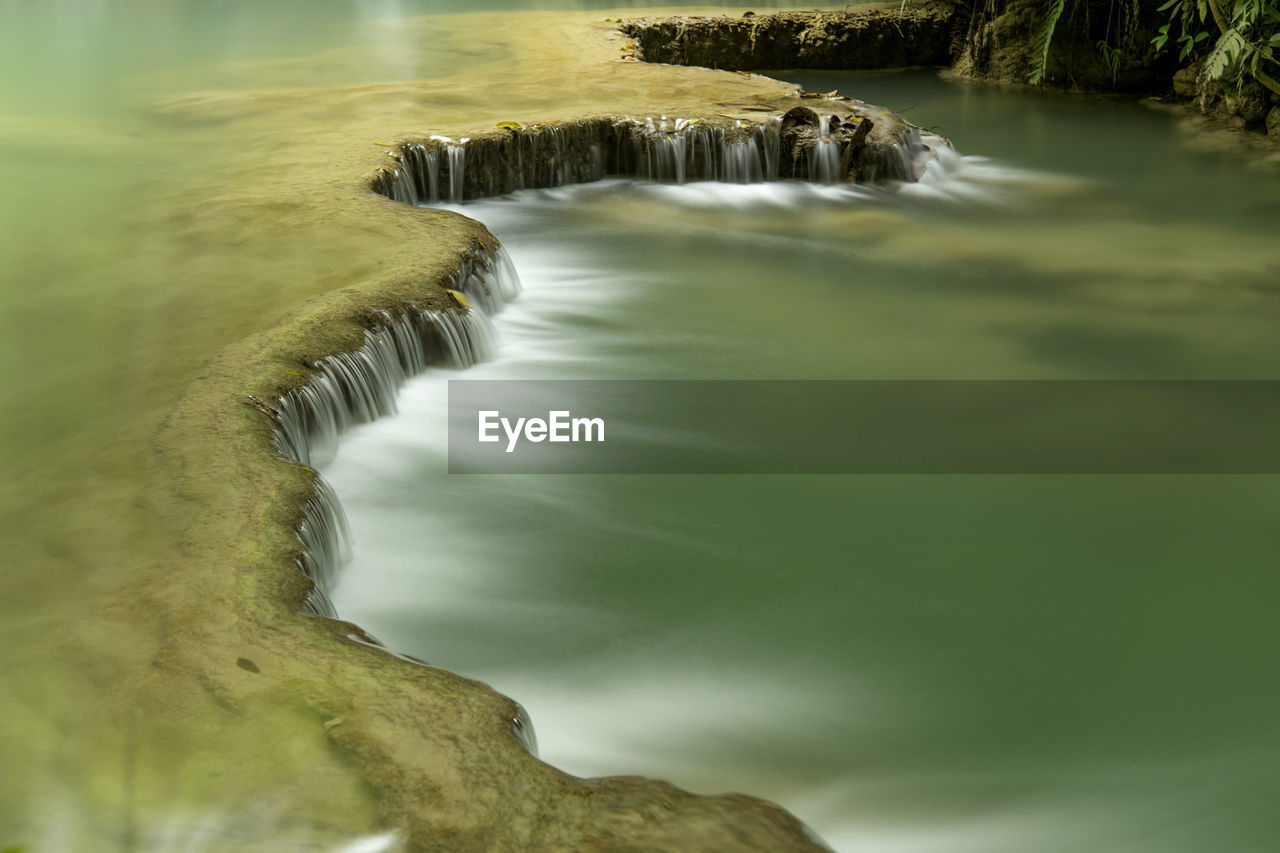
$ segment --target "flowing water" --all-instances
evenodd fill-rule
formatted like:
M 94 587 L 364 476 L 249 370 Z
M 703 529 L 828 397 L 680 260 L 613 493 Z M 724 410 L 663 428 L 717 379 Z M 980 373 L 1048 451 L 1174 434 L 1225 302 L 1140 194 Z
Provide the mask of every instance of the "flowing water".
M 337 591 L 338 610 L 397 649 L 491 682 L 529 707 L 545 758 L 575 773 L 649 773 L 700 791 L 740 790 L 781 800 L 841 850 L 1270 850 L 1277 777 L 1273 537 L 1280 489 L 1271 477 L 463 477 L 444 474 L 444 389 L 447 378 L 1277 378 L 1280 185 L 1238 156 L 1194 151 L 1172 117 L 1134 105 L 1035 98 L 943 84 L 930 73 L 855 78 L 807 73 L 787 78 L 887 105 L 955 140 L 968 159 L 944 158 L 919 187 L 853 191 L 829 186 L 605 183 L 461 205 L 504 239 L 526 291 L 492 319 L 502 340 L 491 360 L 464 373 L 433 369 L 404 388 L 397 415 L 354 430 L 327 469 L 351 517 L 357 545 Z M 365 113 L 396 133 L 400 115 L 428 109 L 428 126 L 509 119 L 523 103 L 493 101 L 510 87 L 534 115 L 580 108 L 580 93 L 520 84 L 556 70 L 529 41 L 543 10 L 601 16 L 626 3 L 168 0 L 0 0 L 0 406 L 0 509 L 10 569 L 0 579 L 0 849 L 226 849 L 221 828 L 272 839 L 272 802 L 256 813 L 218 798 L 226 784 L 182 761 L 198 746 L 240 757 L 247 778 L 288 794 L 286 723 L 227 739 L 156 741 L 152 785 L 206 821 L 114 834 L 124 732 L 94 727 L 136 662 L 150 660 L 149 627 L 91 632 L 104 598 L 198 561 L 181 508 L 153 493 L 159 461 L 148 441 L 212 353 L 279 321 L 307 298 L 366 278 L 387 236 L 338 225 L 323 235 L 291 228 L 291 183 L 279 180 L 279 224 L 265 229 L 245 178 L 266 162 L 315 170 L 347 121 Z M 330 99 L 323 88 L 415 79 L 449 80 L 450 96 L 424 105 Z M 70 639 L 106 652 L 73 669 L 56 650 Z M 725 162 L 731 179 L 757 178 L 745 149 Z
M 338 611 L 394 647 L 491 683 L 529 708 L 544 758 L 577 774 L 652 773 L 701 792 L 744 791 L 782 801 L 839 850 L 1015 851 L 1265 849 L 1277 780 L 1275 719 L 1280 697 L 1267 672 L 1275 645 L 1273 553 L 1280 489 L 1273 477 L 931 476 L 466 476 L 446 474 L 447 382 L 451 378 L 952 379 L 1278 378 L 1279 182 L 1228 158 L 1186 150 L 1170 117 L 1140 106 L 1021 96 L 947 84 L 930 71 L 883 76 L 781 74 L 814 90 L 840 89 L 898 109 L 948 135 L 968 157 L 943 156 L 920 185 L 858 190 L 798 184 L 606 182 L 465 204 L 459 209 L 486 222 L 508 247 L 526 290 L 494 319 L 502 342 L 493 359 L 463 372 L 433 369 L 402 391 L 399 415 L 357 429 L 325 471 L 350 515 L 357 548 L 334 596 Z

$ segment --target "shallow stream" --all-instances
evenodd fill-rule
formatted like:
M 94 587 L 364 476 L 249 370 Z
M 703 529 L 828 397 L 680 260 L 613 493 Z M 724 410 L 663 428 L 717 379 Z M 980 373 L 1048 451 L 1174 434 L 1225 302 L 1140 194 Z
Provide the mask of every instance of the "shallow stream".
M 782 801 L 840 851 L 1261 850 L 1267 841 L 1280 696 L 1267 672 L 1275 645 L 1273 556 L 1280 492 L 1274 477 L 970 476 L 466 476 L 446 474 L 446 388 L 449 378 L 901 379 L 1278 378 L 1280 184 L 1225 157 L 1187 150 L 1170 117 L 1142 106 L 1020 96 L 943 82 L 931 71 L 892 76 L 781 74 L 822 92 L 836 87 L 934 126 L 968 156 L 938 161 L 922 185 L 852 190 L 792 184 L 662 186 L 617 181 L 469 203 L 457 208 L 487 223 L 509 249 L 526 291 L 494 319 L 502 341 L 495 359 L 465 372 L 435 369 L 404 389 L 400 415 L 356 430 L 326 470 L 349 513 L 358 546 L 334 598 L 339 611 L 395 648 L 491 683 L 529 708 L 545 759 L 580 775 L 648 773 L 701 792 L 743 791 Z
M 461 373 L 434 369 L 404 391 L 400 415 L 355 431 L 327 469 L 354 523 L 357 550 L 336 594 L 338 609 L 395 648 L 490 683 L 528 706 L 546 759 L 576 774 L 650 773 L 697 791 L 739 790 L 781 801 L 842 851 L 1270 851 L 1280 784 L 1274 559 L 1280 486 L 1274 477 L 447 476 L 444 466 L 445 382 Z M 397 235 L 334 215 L 315 225 L 332 197 L 299 189 L 362 180 L 394 134 L 600 111 L 635 92 L 620 63 L 595 92 L 564 85 L 569 16 L 618 17 L 626 3 L 175 0 L 0 0 L 0 534 L 10 566 L 0 577 L 0 849 L 247 849 L 330 831 L 319 809 L 289 810 L 291 796 L 317 797 L 345 831 L 377 820 L 368 786 L 285 707 L 252 706 L 260 719 L 216 709 L 195 669 L 154 667 L 170 637 L 157 601 L 200 601 L 243 544 L 202 540 L 223 507 L 201 514 L 163 488 L 170 474 L 154 443 L 185 393 L 205 382 L 210 357 L 295 315 L 310 298 L 378 278 Z M 1031 97 L 945 83 L 929 72 L 858 77 L 778 72 L 816 92 L 839 88 L 952 138 L 959 151 L 917 187 L 869 189 L 608 183 L 464 204 L 508 246 L 526 290 L 494 320 L 503 344 L 471 378 L 1280 378 L 1280 182 L 1239 155 L 1203 150 L 1173 116 L 1135 104 Z M 426 90 L 382 82 L 434 80 Z

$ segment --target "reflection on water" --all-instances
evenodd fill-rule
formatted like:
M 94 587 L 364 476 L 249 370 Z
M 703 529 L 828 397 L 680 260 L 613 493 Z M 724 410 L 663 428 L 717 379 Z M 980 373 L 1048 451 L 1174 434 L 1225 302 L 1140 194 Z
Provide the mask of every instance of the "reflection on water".
M 841 851 L 1017 851 L 1263 849 L 1276 782 L 1274 717 L 1280 705 L 1265 652 L 1278 641 L 1270 612 L 1277 488 L 1273 477 L 466 477 L 445 475 L 445 371 L 431 372 L 405 389 L 401 415 L 357 430 L 327 472 L 347 505 L 357 539 L 357 555 L 334 599 L 340 611 L 394 647 L 490 682 L 530 709 L 544 758 L 580 775 L 645 772 L 700 791 L 742 790 L 782 801 Z M 1167 118 L 1131 105 L 1095 106 L 952 88 L 928 74 L 811 83 L 808 88 L 853 90 L 869 100 L 920 99 L 971 158 L 950 158 L 919 188 L 598 184 L 465 205 L 505 240 L 527 289 L 498 319 L 504 348 L 466 378 L 1276 378 L 1276 219 L 1240 221 L 1241 210 L 1265 210 L 1275 181 L 1178 148 Z M 1110 115 L 1144 150 L 1117 167 L 1118 147 L 1092 130 L 1091 108 Z M 1198 194 L 1196 204 L 1175 204 L 1166 184 L 1176 177 Z M 1038 129 L 1042 148 L 1026 149 L 1027 134 Z

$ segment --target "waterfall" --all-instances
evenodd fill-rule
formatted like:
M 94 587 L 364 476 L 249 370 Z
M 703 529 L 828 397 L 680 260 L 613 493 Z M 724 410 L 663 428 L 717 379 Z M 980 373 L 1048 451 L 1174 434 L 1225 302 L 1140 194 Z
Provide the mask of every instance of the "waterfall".
M 651 118 L 645 122 L 645 132 L 641 137 L 637 176 L 664 183 L 684 184 L 686 177 L 686 163 L 687 139 L 691 123 L 685 119 L 678 119 L 671 125 L 664 115 L 657 123 Z
M 285 394 L 277 403 L 280 415 L 276 446 L 288 457 L 306 465 L 321 464 L 333 455 L 339 435 L 352 426 L 395 412 L 395 394 L 407 379 L 433 363 L 465 367 L 484 359 L 493 349 L 495 337 L 487 315 L 498 311 L 521 291 L 518 276 L 507 253 L 500 247 L 490 258 L 457 275 L 453 286 L 476 304 L 466 312 L 450 311 L 412 310 L 396 318 L 383 311 L 378 326 L 365 332 L 363 345 L 353 352 L 331 355 L 313 365 L 316 371 L 305 386 Z
M 470 140 L 463 138 L 460 144 L 447 143 L 446 147 L 449 181 L 449 193 L 448 202 L 457 203 L 463 201 L 464 185 L 465 156 L 466 152 L 465 143 Z
M 761 160 L 759 148 L 754 139 L 745 141 L 723 143 L 723 167 L 721 178 L 724 182 L 741 184 L 763 182 L 765 178 L 765 171 Z
M 313 581 L 314 585 L 304 602 L 304 611 L 336 619 L 337 614 L 328 594 L 336 579 L 337 570 L 351 557 L 351 535 L 346 516 L 332 488 L 318 474 L 315 478 L 316 495 L 303 506 L 304 517 L 297 531 L 297 537 L 304 547 L 297 564 L 299 569 Z
M 518 275 L 508 254 L 501 249 L 494 255 L 488 269 L 478 269 L 472 272 L 464 284 L 456 288 L 464 293 L 487 314 L 494 314 L 519 294 L 521 287 Z M 474 360 L 463 362 L 465 353 L 460 351 L 453 359 L 461 366 L 469 366 Z
M 555 187 L 617 175 L 679 185 L 692 181 L 755 183 L 794 178 L 830 185 L 846 181 L 850 155 L 856 157 L 856 180 L 919 180 L 937 148 L 916 129 L 896 119 L 902 127 L 890 143 L 882 139 L 863 147 L 864 133 L 859 135 L 830 112 L 798 141 L 787 136 L 787 163 L 783 163 L 783 116 L 773 116 L 760 123 L 740 119 L 714 123 L 684 118 L 600 118 L 556 125 L 511 126 L 483 136 L 458 140 L 434 135 L 425 143 L 405 143 L 393 154 L 398 166 L 380 170 L 372 185 L 376 191 L 394 200 L 410 204 L 457 203 L 464 199 L 498 195 L 526 188 Z M 872 113 L 866 120 L 881 123 L 880 113 Z
M 817 126 L 817 138 L 808 156 L 809 172 L 808 178 L 811 182 L 829 185 L 842 180 L 841 160 L 843 149 L 841 143 L 832 138 L 830 121 L 835 121 L 834 117 L 829 119 L 823 116 Z
M 563 129 L 557 126 L 550 126 L 546 129 L 549 134 L 553 152 L 551 156 L 551 170 L 550 179 L 553 186 L 562 186 L 570 183 L 569 161 L 565 135 Z
M 452 285 L 473 304 L 464 311 L 410 310 L 398 317 L 381 311 L 378 325 L 365 331 L 363 344 L 355 351 L 328 356 L 312 365 L 315 371 L 304 386 L 288 392 L 277 400 L 276 447 L 286 458 L 309 467 L 333 458 L 340 434 L 355 425 L 395 411 L 395 395 L 406 380 L 432 364 L 446 364 L 464 368 L 482 360 L 495 350 L 496 338 L 487 315 L 498 311 L 521 291 L 518 275 L 506 251 L 499 247 L 489 258 L 476 258 L 455 275 Z M 334 616 L 327 592 L 350 551 L 349 533 L 345 515 L 328 485 L 317 474 L 315 494 L 307 503 L 296 535 L 304 548 L 297 567 L 316 583 L 303 608 L 318 615 Z
M 752 136 L 760 148 L 764 159 L 764 172 L 766 181 L 775 181 L 779 179 L 782 116 L 771 116 L 757 133 Z
M 407 171 L 399 168 L 391 171 L 389 185 L 386 194 L 395 201 L 410 204 L 418 204 L 420 200 L 416 192 L 412 181 Z
M 434 203 L 439 201 L 439 153 L 437 148 L 428 148 L 422 144 L 418 143 L 405 146 L 403 158 L 407 171 L 412 179 L 410 183 L 418 194 L 415 203 Z
M 677 119 L 671 122 L 664 116 L 657 122 L 650 118 L 642 126 L 633 122 L 632 136 L 636 177 L 664 183 L 682 184 L 689 180 L 754 183 L 778 179 L 780 119 L 775 117 L 763 126 L 737 121 L 732 128 L 706 126 L 693 120 Z

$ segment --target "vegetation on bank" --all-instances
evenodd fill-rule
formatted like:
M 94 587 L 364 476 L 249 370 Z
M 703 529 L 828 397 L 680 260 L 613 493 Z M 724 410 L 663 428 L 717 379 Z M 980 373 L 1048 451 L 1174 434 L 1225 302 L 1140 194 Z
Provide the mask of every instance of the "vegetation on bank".
M 1127 0 L 985 0 L 972 8 L 956 0 L 946 0 L 960 18 L 955 49 L 957 70 L 977 76 L 1088 91 L 1167 92 L 1171 86 L 1178 96 L 1193 100 L 1197 108 L 1240 125 L 1253 125 L 1280 140 L 1280 0 Z
M 1250 77 L 1280 96 L 1280 64 L 1280 0 L 1170 0 L 1159 6 L 1140 0 L 986 0 L 981 6 L 971 7 L 968 31 L 962 38 L 963 49 L 983 49 L 989 41 L 1024 42 L 1027 48 L 1025 78 L 1032 85 L 1072 76 L 1079 68 L 1100 65 L 1109 72 L 1113 87 L 1118 84 L 1122 67 L 1160 65 L 1166 54 L 1175 53 L 1179 67 L 1197 66 L 1206 79 L 1233 82 Z M 1092 50 L 1097 58 L 1091 63 L 1080 63 L 1070 54 L 1082 44 Z M 964 4 L 951 1 L 961 15 Z

